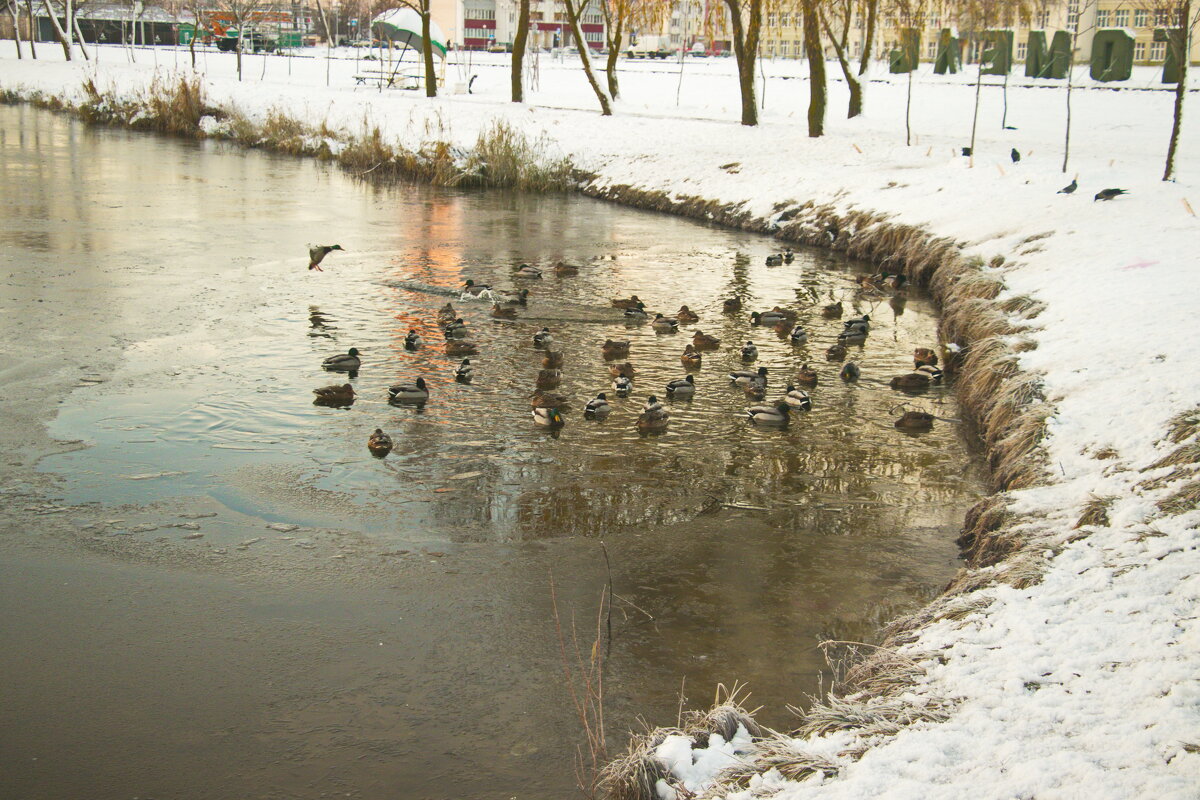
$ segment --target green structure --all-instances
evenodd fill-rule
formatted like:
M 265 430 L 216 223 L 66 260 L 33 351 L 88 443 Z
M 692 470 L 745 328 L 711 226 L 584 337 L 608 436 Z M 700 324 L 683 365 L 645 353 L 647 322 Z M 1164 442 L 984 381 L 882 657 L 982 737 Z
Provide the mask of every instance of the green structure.
M 1128 80 L 1131 76 L 1134 48 L 1134 39 L 1125 29 L 1106 29 L 1098 32 L 1093 37 L 1091 58 L 1090 75 L 1095 80 L 1104 82 Z
M 956 74 L 960 64 L 959 41 L 948 28 L 944 28 L 939 31 L 937 53 L 934 70 L 936 74 Z
M 1040 30 L 1031 30 L 1028 35 L 1025 65 L 1025 76 L 1036 78 L 1045 77 L 1044 72 L 1048 66 L 1049 58 L 1049 53 L 1046 42 L 1045 32 Z
M 984 32 L 984 44 L 981 62 L 988 65 L 982 69 L 982 74 L 989 75 L 1007 75 L 1011 70 L 1013 49 L 1014 33 L 1010 30 L 990 30 Z
M 1060 80 L 1066 78 L 1071 61 L 1072 39 L 1069 31 L 1055 31 L 1049 50 L 1049 60 L 1046 77 Z
M 277 39 L 279 47 L 290 48 L 299 48 L 303 46 L 302 33 L 298 31 L 283 31 L 278 34 Z
M 195 27 L 189 23 L 180 23 L 178 27 L 178 40 L 180 45 L 189 45 L 195 34 Z
M 1154 41 L 1167 43 L 1162 75 L 1162 83 L 1174 84 L 1179 82 L 1179 65 L 1178 54 L 1186 52 L 1187 44 L 1186 31 L 1181 28 L 1176 29 L 1155 29 L 1154 34 Z
M 918 30 L 913 28 L 903 28 L 900 32 L 900 47 L 892 50 L 889 56 L 889 68 L 891 73 L 908 73 L 916 69 L 919 62 L 920 40 L 920 34 Z

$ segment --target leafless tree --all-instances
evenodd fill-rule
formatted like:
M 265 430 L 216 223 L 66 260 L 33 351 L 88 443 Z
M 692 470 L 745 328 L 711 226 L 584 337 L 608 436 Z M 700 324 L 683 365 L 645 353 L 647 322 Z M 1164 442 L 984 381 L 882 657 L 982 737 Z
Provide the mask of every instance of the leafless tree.
M 518 22 L 513 44 L 511 64 L 511 77 L 512 103 L 524 103 L 524 63 L 529 31 L 530 13 L 530 0 L 519 0 Z
M 877 29 L 879 0 L 863 0 L 866 14 L 866 25 L 863 42 L 863 47 L 858 72 L 860 76 L 866 73 L 868 68 L 873 44 Z
M 810 96 L 808 112 L 808 136 L 814 138 L 822 136 L 827 94 L 824 51 L 821 39 L 820 18 L 822 0 L 800 0 L 803 16 L 803 35 L 805 54 L 809 64 L 810 80 Z
M 59 20 L 57 13 L 51 4 L 51 0 L 43 0 L 43 5 L 55 31 L 56 37 L 63 49 L 66 61 L 72 61 L 72 50 L 71 45 L 73 27 L 71 22 L 73 7 L 73 0 L 64 0 L 65 27 Z
M 820 13 L 822 25 L 833 46 L 849 90 L 848 119 L 862 114 L 863 102 L 863 91 L 861 82 L 850 65 L 848 53 L 848 38 L 853 25 L 856 8 L 856 0 L 829 0 L 823 6 Z M 830 21 L 831 17 L 837 25 L 836 32 Z
M 20 60 L 24 58 L 21 40 L 21 36 L 19 14 L 19 10 L 15 0 L 10 0 L 7 4 L 9 11 L 11 15 L 14 32 L 14 40 L 18 59 Z
M 911 106 L 913 78 L 919 63 L 919 43 L 911 47 L 906 34 L 907 30 L 920 31 L 924 24 L 926 14 L 927 0 L 890 0 L 888 11 L 901 35 L 900 46 L 904 54 L 907 69 L 906 110 L 905 116 L 906 138 L 906 146 L 911 145 Z
M 757 57 L 763 17 L 763 0 L 724 0 L 725 10 L 729 13 L 721 17 L 721 4 L 713 3 L 708 6 L 709 13 L 707 23 L 710 30 L 722 30 L 727 22 L 731 34 L 738 72 L 741 101 L 741 124 L 751 126 L 758 124 L 758 106 L 755 91 L 755 62 Z
M 619 95 L 619 84 L 616 71 L 617 64 L 628 32 L 635 29 L 654 29 L 660 26 L 671 13 L 672 5 L 668 0 L 599 0 L 599 5 L 605 21 L 605 36 L 608 52 L 605 68 L 609 95 L 615 100 Z
M 587 0 L 563 0 L 569 23 L 587 79 L 595 94 L 601 107 L 602 116 L 608 116 L 612 115 L 610 99 L 597 80 L 591 65 L 588 45 L 581 29 L 579 18 L 581 10 L 586 4 Z

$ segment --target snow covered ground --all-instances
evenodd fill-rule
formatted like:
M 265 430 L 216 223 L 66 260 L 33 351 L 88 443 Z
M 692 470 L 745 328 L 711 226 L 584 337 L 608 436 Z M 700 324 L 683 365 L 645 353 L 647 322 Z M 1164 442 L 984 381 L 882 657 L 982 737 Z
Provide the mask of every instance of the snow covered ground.
M 1193 479 L 1194 471 L 1163 487 L 1139 485 L 1172 469 L 1147 467 L 1181 445 L 1165 439 L 1171 420 L 1200 406 L 1199 317 L 1200 218 L 1200 131 L 1185 124 L 1174 183 L 1161 183 L 1174 95 L 1159 84 L 1156 70 L 1138 69 L 1129 84 L 1093 85 L 1081 67 L 1072 102 L 1071 164 L 1062 172 L 1065 96 L 1061 83 L 1014 78 L 1007 91 L 1007 129 L 1002 129 L 1002 91 L 993 77 L 983 89 L 974 162 L 958 154 L 972 133 L 973 75 L 934 76 L 924 64 L 913 84 L 913 146 L 904 146 L 904 76 L 874 75 L 867 89 L 865 116 L 846 121 L 844 85 L 833 62 L 826 137 L 806 136 L 808 86 L 802 62 L 763 62 L 763 125 L 740 127 L 734 63 L 726 58 L 634 63 L 621 70 L 623 95 L 610 119 L 601 117 L 576 60 L 539 56 L 528 104 L 509 103 L 506 57 L 476 54 L 447 68 L 448 85 L 461 89 L 476 75 L 470 92 L 427 100 L 420 93 L 356 85 L 352 77 L 368 66 L 347 50 L 327 64 L 323 58 L 245 57 L 245 81 L 237 81 L 232 55 L 205 52 L 199 60 L 210 100 L 258 117 L 274 107 L 311 122 L 354 130 L 367 118 L 408 147 L 434 136 L 468 145 L 496 118 L 553 142 L 577 167 L 599 175 L 598 182 L 738 204 L 757 217 L 771 218 L 778 203 L 810 201 L 873 211 L 961 242 L 969 255 L 1005 256 L 1003 297 L 1028 294 L 1046 305 L 1028 335 L 1038 346 L 1020 354 L 1021 369 L 1040 377 L 1054 411 L 1043 446 L 1052 470 L 1040 487 L 1014 492 L 1013 509 L 1033 520 L 1047 543 L 1044 579 L 1027 589 L 998 585 L 980 591 L 991 602 L 985 611 L 928 626 L 904 652 L 920 659 L 925 673 L 912 695 L 956 703 L 948 721 L 909 726 L 853 760 L 849 733 L 795 744 L 838 763 L 839 777 L 790 783 L 770 773 L 738 797 L 821 798 L 906 797 L 1173 798 L 1200 797 L 1200 514 L 1193 510 L 1163 513 L 1156 504 Z M 60 48 L 42 44 L 38 61 L 18 60 L 9 41 L 0 42 L 0 90 L 39 91 L 78 99 L 85 76 L 128 93 L 148 84 L 155 73 L 187 68 L 187 51 L 128 51 L 106 46 L 92 62 L 63 63 Z M 729 764 L 737 736 L 720 757 L 689 758 L 672 739 L 668 759 L 693 790 L 702 788 L 712 773 L 697 766 Z M 1108 524 L 1072 530 L 1085 505 L 1109 497 Z M 1130 193 L 1111 202 L 1093 202 L 1094 193 L 1113 186 Z M 1056 192 L 1077 174 L 1080 189 L 1071 195 Z

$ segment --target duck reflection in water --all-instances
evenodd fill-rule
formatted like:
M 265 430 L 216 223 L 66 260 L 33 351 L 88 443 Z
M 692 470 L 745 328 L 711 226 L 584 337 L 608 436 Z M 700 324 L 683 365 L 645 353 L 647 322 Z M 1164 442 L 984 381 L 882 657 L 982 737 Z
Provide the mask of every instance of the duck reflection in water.
M 309 337 L 334 338 L 329 331 L 336 330 L 336 326 L 331 324 L 331 318 L 326 314 L 320 310 L 318 306 L 309 306 L 309 315 L 310 329 L 308 333 Z

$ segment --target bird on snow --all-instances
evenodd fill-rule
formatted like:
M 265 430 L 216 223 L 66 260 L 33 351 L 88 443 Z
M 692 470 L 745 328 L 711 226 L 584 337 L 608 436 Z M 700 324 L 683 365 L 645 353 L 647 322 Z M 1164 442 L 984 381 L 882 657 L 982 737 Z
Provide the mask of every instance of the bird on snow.
M 1116 188 L 1109 188 L 1099 191 L 1094 197 L 1094 201 L 1108 201 L 1118 196 L 1128 193 L 1127 190 Z
M 1021 155 L 1015 147 L 1011 149 L 1010 156 L 1013 163 L 1018 163 L 1021 159 Z
M 309 249 L 310 263 L 307 269 L 312 270 L 323 271 L 319 265 L 328 254 L 330 252 L 334 250 L 344 250 L 340 245 L 335 244 L 330 246 L 322 245 L 311 245 Z
M 1071 183 L 1059 190 L 1057 193 L 1061 193 L 1070 194 L 1074 193 L 1078 187 L 1077 178 L 1076 178 L 1071 181 Z

